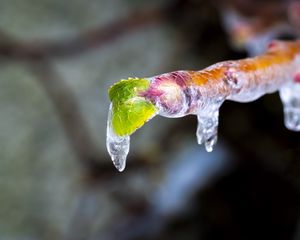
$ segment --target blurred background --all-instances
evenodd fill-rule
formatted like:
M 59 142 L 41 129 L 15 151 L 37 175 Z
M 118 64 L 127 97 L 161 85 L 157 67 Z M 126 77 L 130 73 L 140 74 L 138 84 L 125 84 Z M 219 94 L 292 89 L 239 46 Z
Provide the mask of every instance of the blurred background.
M 179 119 L 154 118 L 132 136 L 126 171 L 120 173 L 114 168 L 106 150 L 106 122 L 109 103 L 106 89 L 120 79 L 131 77 L 147 77 L 170 71 L 184 69 L 199 70 L 218 61 L 241 58 L 261 53 L 272 38 L 293 39 L 300 35 L 300 1 L 270 0 L 266 1 L 250 0 L 207 1 L 203 0 L 157 0 L 149 1 L 127 0 L 0 0 L 0 240 L 47 240 L 60 239 L 71 240 L 194 239 L 210 240 L 215 239 L 273 239 L 296 240 L 300 238 L 300 134 L 289 131 L 284 127 L 282 107 L 278 94 L 267 95 L 254 102 L 245 104 L 224 102 L 220 114 L 219 141 L 213 153 L 207 153 L 196 141 L 196 118 L 192 116 Z

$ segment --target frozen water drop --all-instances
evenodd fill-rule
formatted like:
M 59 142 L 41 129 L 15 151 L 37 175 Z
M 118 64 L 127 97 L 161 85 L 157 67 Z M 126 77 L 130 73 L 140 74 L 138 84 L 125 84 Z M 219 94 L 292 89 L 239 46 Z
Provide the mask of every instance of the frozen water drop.
M 285 117 L 285 124 L 288 129 L 295 131 L 300 131 L 300 109 L 297 110 L 292 108 L 286 108 L 284 109 Z
M 285 126 L 289 129 L 295 131 L 300 131 L 300 84 L 292 82 L 287 85 L 286 85 L 280 89 L 280 96 L 283 104 L 284 110 L 284 116 Z
M 214 106 L 210 109 L 206 110 L 204 114 L 202 112 L 197 115 L 198 121 L 197 131 L 196 133 L 198 144 L 200 144 L 205 143 L 205 147 L 207 151 L 208 152 L 212 152 L 213 148 L 217 141 L 218 121 L 219 111 L 219 107 Z
M 114 132 L 112 128 L 112 105 L 110 105 L 107 124 L 107 136 L 106 141 L 107 149 L 116 168 L 121 172 L 125 169 L 126 163 L 126 158 L 129 152 L 130 142 L 130 137 L 128 136 L 117 136 Z
M 107 138 L 107 148 L 113 162 L 113 163 L 115 166 L 120 172 L 124 170 L 126 165 L 126 158 L 128 154 L 129 150 L 129 145 L 130 139 L 128 135 L 127 137 L 123 137 L 119 138 L 120 137 L 114 138 L 116 137 L 111 138 Z
M 205 147 L 207 152 L 211 152 L 213 151 L 213 147 L 214 147 L 217 141 L 217 131 L 213 136 L 205 141 Z

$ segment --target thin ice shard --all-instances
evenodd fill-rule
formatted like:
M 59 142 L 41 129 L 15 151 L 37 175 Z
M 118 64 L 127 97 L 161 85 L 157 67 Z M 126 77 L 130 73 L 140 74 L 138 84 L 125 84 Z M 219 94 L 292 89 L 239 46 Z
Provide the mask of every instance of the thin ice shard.
M 295 131 L 300 131 L 300 84 L 291 82 L 280 89 L 280 96 L 283 104 L 285 125 L 288 129 Z
M 200 119 L 200 121 L 198 116 L 198 123 L 196 135 L 198 144 L 200 145 L 204 143 L 207 152 L 211 152 L 213 149 L 213 148 L 217 141 L 217 125 L 213 127 L 205 127 L 201 124 L 206 121 L 210 122 L 209 125 L 212 124 L 211 121 L 211 119 L 203 118 Z
M 113 128 L 112 127 L 112 105 L 111 103 L 109 110 L 107 125 L 107 139 L 106 143 L 107 145 L 107 149 L 116 168 L 121 172 L 125 169 L 126 163 L 126 158 L 129 152 L 130 142 L 130 137 L 128 136 L 117 136 L 114 132 Z
M 201 111 L 197 114 L 197 118 L 198 122 L 196 135 L 198 144 L 200 144 L 204 143 L 207 152 L 212 152 L 213 148 L 217 141 L 218 125 L 219 112 L 219 108 L 223 102 L 224 101 L 216 103 L 212 103 L 207 107 L 205 112 L 201 112 Z

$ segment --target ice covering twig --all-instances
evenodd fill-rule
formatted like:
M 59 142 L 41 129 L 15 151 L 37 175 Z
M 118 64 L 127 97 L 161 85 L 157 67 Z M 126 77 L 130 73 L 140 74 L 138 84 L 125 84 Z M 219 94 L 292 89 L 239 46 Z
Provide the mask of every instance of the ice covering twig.
M 130 78 L 126 80 L 122 80 L 111 87 L 109 91 L 109 95 L 112 102 L 108 118 L 107 139 L 107 148 L 117 169 L 121 172 L 125 167 L 126 157 L 129 151 L 129 143 L 131 134 L 154 116 L 159 115 L 172 118 L 181 117 L 191 114 L 198 116 L 197 140 L 199 144 L 204 143 L 207 151 L 211 152 L 217 140 L 217 135 L 219 108 L 226 99 L 241 102 L 248 102 L 253 101 L 265 94 L 279 90 L 284 107 L 286 128 L 296 131 L 300 131 L 300 41 L 274 41 L 269 44 L 268 50 L 260 56 L 240 60 L 220 62 L 200 71 L 177 71 L 148 78 Z

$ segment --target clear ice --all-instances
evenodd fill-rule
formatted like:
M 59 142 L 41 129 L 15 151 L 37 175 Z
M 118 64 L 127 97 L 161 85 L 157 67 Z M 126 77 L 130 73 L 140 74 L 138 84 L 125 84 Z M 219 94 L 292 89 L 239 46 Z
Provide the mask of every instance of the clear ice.
M 274 82 L 274 84 L 262 84 L 256 88 L 244 89 L 239 92 L 233 91 L 239 86 L 239 82 L 234 81 L 234 85 L 227 81 L 224 83 L 231 87 L 233 95 L 222 96 L 216 95 L 210 98 L 211 94 L 209 88 L 190 87 L 184 90 L 180 90 L 173 87 L 171 92 L 166 89 L 166 94 L 162 100 L 157 100 L 155 104 L 158 110 L 158 115 L 170 118 L 176 118 L 183 117 L 189 114 L 197 115 L 198 124 L 196 133 L 198 144 L 204 143 L 207 152 L 211 152 L 217 141 L 219 110 L 225 99 L 241 102 L 248 102 L 253 101 L 265 94 L 274 92 L 279 89 L 280 96 L 284 107 L 285 125 L 289 129 L 295 131 L 300 131 L 300 84 L 291 80 L 289 82 L 289 76 L 282 74 L 282 79 Z M 107 148 L 109 153 L 116 168 L 120 171 L 125 169 L 127 154 L 128 156 L 130 141 L 130 136 L 117 136 L 112 129 L 112 104 L 109 110 L 107 126 Z M 238 81 L 243 81 L 243 76 L 238 76 Z M 176 97 L 174 98 L 175 93 Z
M 183 117 L 189 114 L 197 115 L 198 121 L 197 132 L 196 132 L 198 143 L 200 144 L 204 143 L 207 152 L 211 152 L 217 141 L 217 133 L 218 125 L 219 109 L 225 98 L 211 98 L 207 99 L 202 97 L 199 97 L 201 90 L 197 88 L 191 87 L 188 93 L 181 90 L 179 91 L 173 89 L 177 95 L 176 96 L 176 104 L 174 104 L 174 93 L 167 91 L 169 95 L 163 99 L 171 101 L 167 102 L 156 101 L 156 106 L 158 110 L 158 115 L 170 118 L 176 118 Z M 112 103 L 109 110 L 107 125 L 107 149 L 115 166 L 120 171 L 124 171 L 126 164 L 126 158 L 129 152 L 130 136 L 123 136 L 121 137 L 116 135 L 112 127 Z
M 114 132 L 112 128 L 112 104 L 111 104 L 109 109 L 107 125 L 107 137 L 106 141 L 107 149 L 115 167 L 121 172 L 125 169 L 126 163 L 126 158 L 129 152 L 130 142 L 130 136 L 117 136 Z
M 219 110 L 220 109 L 213 109 L 203 114 L 199 113 L 197 116 L 198 122 L 196 134 L 198 144 L 200 144 L 204 143 L 207 152 L 212 152 L 213 148 L 217 141 L 218 120 Z
M 284 112 L 284 116 L 285 126 L 289 129 L 295 131 L 300 131 L 300 84 L 298 83 L 290 82 L 292 83 L 287 84 L 280 89 L 279 93 L 283 104 Z

